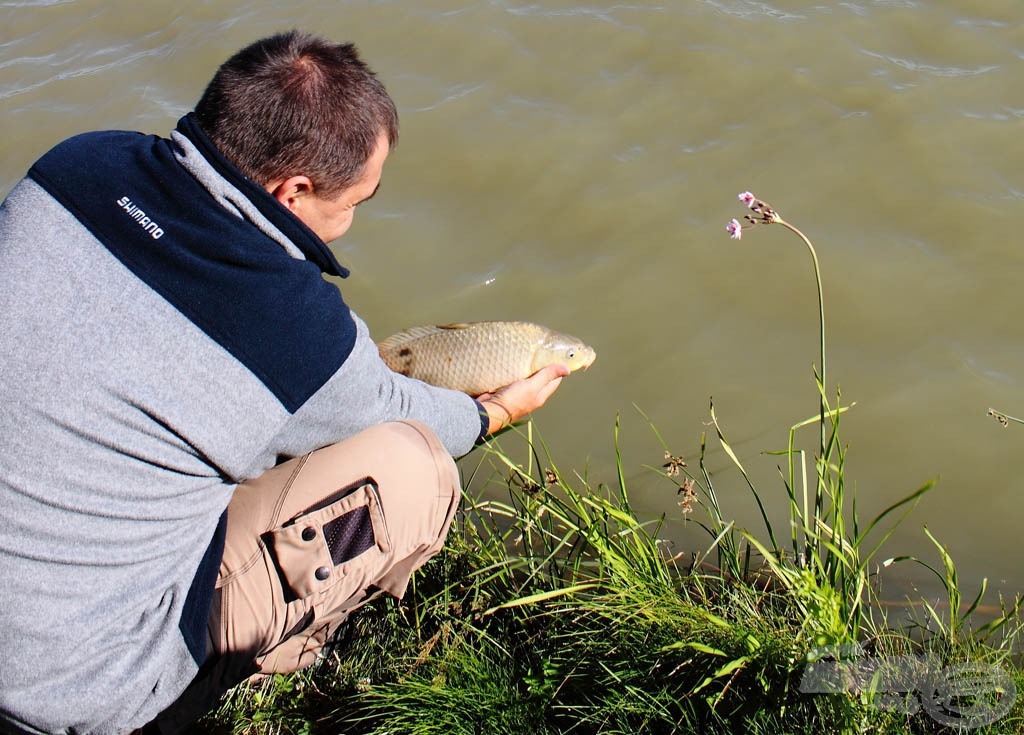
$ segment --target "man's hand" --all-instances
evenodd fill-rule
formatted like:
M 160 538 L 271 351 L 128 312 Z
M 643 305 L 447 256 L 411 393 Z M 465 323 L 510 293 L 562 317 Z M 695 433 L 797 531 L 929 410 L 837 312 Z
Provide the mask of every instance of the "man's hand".
M 562 379 L 570 373 L 569 368 L 563 365 L 548 365 L 527 378 L 512 383 L 493 392 L 480 395 L 476 398 L 486 410 L 490 419 L 488 434 L 493 434 L 503 428 L 516 422 L 544 404 L 560 384 Z

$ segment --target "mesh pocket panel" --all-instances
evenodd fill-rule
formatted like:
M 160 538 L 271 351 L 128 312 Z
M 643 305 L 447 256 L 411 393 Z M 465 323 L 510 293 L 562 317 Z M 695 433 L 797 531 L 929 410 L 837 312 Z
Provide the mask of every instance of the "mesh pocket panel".
M 354 558 L 374 546 L 376 542 L 368 507 L 363 506 L 355 509 L 329 522 L 323 526 L 323 532 L 333 563 L 337 565 Z

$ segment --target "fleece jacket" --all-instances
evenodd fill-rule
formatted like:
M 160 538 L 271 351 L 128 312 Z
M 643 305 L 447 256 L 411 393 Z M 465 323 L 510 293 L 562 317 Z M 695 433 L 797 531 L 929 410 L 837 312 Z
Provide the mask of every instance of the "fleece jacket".
M 116 733 L 143 726 L 178 697 L 206 656 L 206 622 L 221 552 L 224 513 L 236 485 L 281 461 L 346 438 L 371 425 L 400 418 L 418 419 L 431 427 L 454 457 L 468 452 L 484 431 L 476 402 L 465 394 L 434 388 L 393 373 L 382 363 L 364 322 L 350 310 L 330 276 L 347 276 L 327 246 L 296 217 L 221 155 L 190 113 L 169 138 L 119 131 L 86 133 L 59 144 L 40 159 L 0 206 L 0 655 L 0 729 L 48 733 Z

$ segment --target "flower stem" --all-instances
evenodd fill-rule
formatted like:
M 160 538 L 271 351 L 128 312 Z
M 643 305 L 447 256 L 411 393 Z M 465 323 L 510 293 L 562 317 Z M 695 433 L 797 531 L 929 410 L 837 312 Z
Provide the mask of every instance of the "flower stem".
M 822 388 L 820 398 L 820 461 L 825 461 L 826 437 L 825 421 L 828 408 L 826 404 L 826 398 L 825 329 L 825 319 L 822 281 L 818 256 L 812 243 L 799 229 L 782 219 L 777 213 L 773 213 L 772 221 L 783 226 L 801 238 L 806 245 L 812 258 L 817 288 L 819 311 L 820 338 L 819 342 L 820 380 Z
M 1005 428 L 1010 422 L 1024 424 L 1024 419 L 1018 418 L 992 408 L 988 408 L 988 415 L 995 417 Z

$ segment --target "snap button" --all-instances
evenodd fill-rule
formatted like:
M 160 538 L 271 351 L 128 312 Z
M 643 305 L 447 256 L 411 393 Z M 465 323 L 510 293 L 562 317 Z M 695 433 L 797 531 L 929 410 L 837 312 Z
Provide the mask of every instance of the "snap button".
M 326 580 L 330 575 L 331 571 L 328 567 L 324 566 L 316 569 L 314 574 L 317 580 L 322 581 Z
M 303 541 L 309 542 L 316 538 L 316 532 L 315 528 L 311 527 L 305 527 L 301 533 L 301 537 Z

